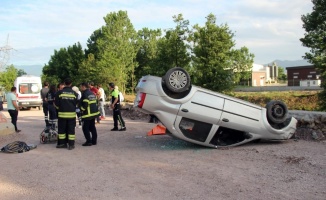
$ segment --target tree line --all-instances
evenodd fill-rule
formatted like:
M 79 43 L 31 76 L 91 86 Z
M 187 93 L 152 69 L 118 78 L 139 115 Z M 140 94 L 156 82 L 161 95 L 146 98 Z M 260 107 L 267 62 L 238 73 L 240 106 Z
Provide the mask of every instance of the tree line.
M 3 93 L 10 91 L 12 86 L 14 86 L 14 82 L 16 78 L 17 77 L 28 74 L 24 71 L 25 70 L 15 68 L 14 65 L 10 65 L 6 67 L 5 70 L 0 72 L 0 95 L 4 95 Z
M 319 93 L 319 100 L 320 110 L 326 111 L 326 0 L 312 0 L 313 5 L 312 12 L 301 16 L 301 20 L 303 21 L 303 28 L 306 32 L 300 40 L 304 46 L 310 48 L 310 51 L 305 53 L 303 57 L 315 66 L 319 70 L 321 77 L 320 76 L 321 82 L 321 86 L 323 89 L 323 91 Z
M 254 56 L 247 47 L 235 48 L 234 34 L 230 29 L 227 24 L 218 25 L 214 14 L 209 14 L 206 18 L 206 22 L 204 26 L 197 25 L 190 26 L 189 20 L 184 19 L 182 13 L 172 17 L 176 27 L 165 30 L 144 28 L 136 32 L 128 16 L 126 11 L 119 11 L 107 14 L 104 18 L 105 25 L 94 31 L 88 39 L 86 44 L 87 48 L 84 50 L 79 42 L 73 45 L 55 50 L 49 61 L 43 68 L 42 80 L 46 80 L 51 83 L 56 84 L 67 77 L 70 77 L 76 84 L 87 81 L 90 81 L 104 85 L 110 82 L 115 82 L 123 92 L 133 92 L 138 80 L 144 75 L 148 74 L 158 76 L 163 76 L 167 70 L 173 67 L 181 67 L 185 69 L 189 72 L 193 84 L 207 88 L 216 91 L 225 91 L 230 90 L 241 80 L 248 80 L 251 76 L 251 69 L 253 62 Z

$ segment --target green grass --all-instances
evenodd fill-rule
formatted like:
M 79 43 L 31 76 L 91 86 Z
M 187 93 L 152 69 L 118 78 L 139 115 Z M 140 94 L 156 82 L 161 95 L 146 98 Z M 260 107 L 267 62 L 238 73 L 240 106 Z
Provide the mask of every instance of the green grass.
M 269 101 L 274 100 L 279 100 L 284 102 L 287 106 L 289 110 L 298 110 L 317 111 L 319 110 L 318 103 L 318 92 L 316 91 L 284 91 L 280 92 L 276 91 L 274 92 L 234 92 L 227 94 L 237 98 L 242 99 L 261 106 L 264 107 Z

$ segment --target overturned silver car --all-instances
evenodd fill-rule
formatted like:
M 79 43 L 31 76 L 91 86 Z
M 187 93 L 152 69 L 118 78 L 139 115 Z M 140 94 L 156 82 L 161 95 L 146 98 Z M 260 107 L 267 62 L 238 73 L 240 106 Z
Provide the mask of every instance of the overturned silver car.
M 230 146 L 235 146 L 258 140 L 287 140 L 293 135 L 296 129 L 297 120 L 292 117 L 288 117 L 288 111 L 286 105 L 280 101 L 270 101 L 265 108 L 233 97 L 191 85 L 189 74 L 182 68 L 177 67 L 169 70 L 162 78 L 148 75 L 141 78 L 136 88 L 137 95 L 134 102 L 134 107 L 145 113 L 155 115 L 163 124 L 172 135 L 189 142 L 214 148 Z

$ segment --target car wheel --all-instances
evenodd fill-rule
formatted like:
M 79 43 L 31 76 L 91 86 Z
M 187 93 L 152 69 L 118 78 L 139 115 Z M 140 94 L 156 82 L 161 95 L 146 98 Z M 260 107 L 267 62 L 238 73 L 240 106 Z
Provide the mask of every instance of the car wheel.
M 163 81 L 167 88 L 171 91 L 176 93 L 180 93 L 185 91 L 189 89 L 190 87 L 191 82 L 190 77 L 187 71 L 180 67 L 176 67 L 167 71 L 164 77 L 163 76 Z
M 271 122 L 277 124 L 283 123 L 286 119 L 288 114 L 288 110 L 286 104 L 281 101 L 271 101 L 266 105 L 267 113 L 267 119 Z

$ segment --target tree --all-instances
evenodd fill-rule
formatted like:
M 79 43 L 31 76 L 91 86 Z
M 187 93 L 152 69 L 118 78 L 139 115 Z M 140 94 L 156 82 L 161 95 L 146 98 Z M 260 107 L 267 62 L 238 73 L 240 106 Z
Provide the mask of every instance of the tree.
M 284 71 L 284 68 L 279 66 L 278 67 L 278 80 L 286 81 L 287 80 L 287 76 Z
M 23 75 L 27 75 L 27 74 L 23 69 L 19 69 L 17 72 L 17 77 L 19 77 Z
M 82 47 L 79 42 L 78 43 L 73 45 L 74 46 L 69 46 L 66 48 L 60 48 L 60 50 L 59 51 L 55 50 L 48 64 L 43 67 L 43 75 L 42 79 L 48 81 L 52 84 L 56 84 L 62 81 L 66 78 L 71 78 L 76 84 L 80 82 L 80 75 L 78 72 L 81 65 L 85 59 L 85 55 L 83 50 Z
M 88 58 L 82 62 L 81 66 L 78 71 L 79 76 L 78 79 L 80 83 L 85 82 L 91 82 L 98 83 L 102 83 L 102 73 L 99 73 L 98 68 L 96 62 L 97 64 L 95 57 L 91 52 L 88 56 Z
M 213 90 L 217 91 L 221 91 L 231 89 L 232 82 L 232 72 L 230 68 L 231 64 L 230 56 L 232 56 L 231 49 L 236 45 L 232 39 L 234 34 L 228 29 L 230 28 L 226 25 L 222 25 L 220 26 L 216 25 L 216 18 L 212 13 L 206 17 L 207 20 L 204 27 L 200 27 L 199 25 L 194 25 L 193 42 L 193 54 L 194 52 L 193 61 L 193 65 L 194 69 L 193 73 L 192 80 L 194 80 L 194 84 Z
M 17 76 L 18 72 L 18 70 L 13 66 L 15 65 L 9 65 L 11 66 L 6 67 L 5 71 L 1 72 L 0 73 L 0 85 L 5 88 L 6 91 L 10 91 L 12 86 L 14 86 L 14 82 Z
M 151 74 L 152 75 L 159 75 L 159 73 L 157 73 L 156 67 L 156 63 L 158 55 L 158 40 L 162 33 L 160 29 L 153 30 L 146 28 L 141 29 L 143 30 L 138 31 L 138 38 L 137 42 L 138 50 L 136 57 L 136 62 L 137 60 L 138 65 L 135 71 L 135 76 L 138 81 L 143 75 Z
M 46 80 L 53 84 L 59 82 L 68 77 L 72 78 L 76 83 L 91 81 L 105 85 L 112 81 L 119 86 L 121 91 L 133 91 L 137 82 L 141 76 L 148 74 L 159 76 L 163 76 L 171 67 L 182 67 L 189 71 L 192 77 L 193 83 L 215 90 L 223 90 L 230 89 L 233 84 L 241 79 L 248 79 L 250 72 L 248 69 L 252 62 L 253 56 L 245 46 L 237 50 L 232 48 L 234 47 L 233 34 L 226 25 L 217 26 L 215 23 L 216 19 L 214 15 L 210 14 L 207 18 L 206 27 L 195 26 L 195 34 L 189 28 L 189 21 L 184 19 L 182 14 L 172 16 L 173 20 L 176 24 L 175 28 L 166 30 L 163 38 L 161 29 L 153 30 L 144 28 L 137 33 L 129 19 L 126 11 L 119 11 L 107 14 L 104 18 L 105 25 L 94 31 L 87 41 L 87 49 L 83 50 L 80 43 L 75 44 L 66 48 L 61 48 L 55 51 L 48 63 L 43 68 L 42 81 Z
M 239 80 L 244 80 L 248 81 L 248 86 L 249 84 L 249 79 L 251 78 L 252 72 L 252 68 L 254 60 L 254 54 L 250 53 L 248 48 L 246 47 L 241 47 L 240 49 L 232 50 L 232 55 L 234 56 L 230 59 L 234 60 L 230 67 L 233 72 L 233 81 L 234 83 L 238 83 L 241 81 Z
M 310 52 L 306 52 L 303 58 L 307 59 L 311 63 L 318 69 L 321 74 L 321 86 L 323 89 L 323 91 L 319 93 L 319 103 L 322 110 L 326 111 L 326 42 L 323 41 L 326 36 L 326 0 L 312 0 L 313 5 L 313 10 L 312 12 L 302 16 L 301 18 L 303 22 L 303 27 L 306 32 L 303 38 L 300 39 L 300 40 L 304 46 L 310 48 Z
M 100 51 L 98 46 L 98 42 L 99 38 L 103 37 L 103 35 L 102 28 L 95 30 L 88 40 L 87 41 L 87 45 L 88 49 L 85 50 L 86 57 L 88 57 L 89 54 L 93 54 L 95 58 L 95 59 L 99 59 L 99 55 Z
M 178 67 L 189 68 L 191 59 L 189 48 L 188 40 L 189 34 L 189 21 L 183 18 L 182 14 L 172 16 L 173 20 L 176 24 L 176 28 L 167 30 L 164 37 L 159 39 L 158 44 L 158 55 L 156 63 L 156 67 L 155 71 L 159 77 L 164 75 L 166 71 L 173 67 Z
M 120 11 L 111 13 L 104 17 L 106 25 L 102 27 L 102 36 L 98 38 L 97 43 L 99 51 L 99 59 L 97 65 L 99 72 L 101 72 L 103 78 L 101 83 L 113 82 L 117 85 L 120 86 L 120 90 L 124 92 L 127 86 L 134 88 L 137 80 L 135 79 L 134 74 L 135 69 L 137 66 L 136 57 L 137 49 L 136 43 L 137 35 L 132 24 L 129 19 L 126 11 Z
M 188 29 L 189 24 L 189 20 L 185 20 L 182 15 L 182 14 L 177 15 L 179 16 L 173 16 L 173 20 L 176 24 L 175 30 L 171 30 L 167 31 L 166 36 L 169 42 L 169 47 L 170 47 L 172 51 L 171 50 L 172 55 L 171 56 L 173 64 L 173 66 L 175 66 L 187 68 L 190 62 L 190 55 L 188 51 L 189 47 L 187 43 L 188 38 L 189 34 L 189 27 Z
M 234 35 L 226 23 L 219 26 L 216 23 L 216 18 L 213 14 L 209 14 L 206 18 L 207 20 L 204 27 L 197 25 L 194 26 L 194 31 L 192 36 L 193 44 L 193 60 L 192 79 L 197 85 L 216 91 L 226 91 L 230 90 L 242 79 L 246 79 L 248 80 L 251 74 L 251 69 L 253 62 L 254 54 L 249 52 L 248 48 L 244 47 L 238 49 L 234 49 L 235 43 L 233 40 Z

